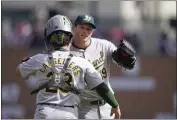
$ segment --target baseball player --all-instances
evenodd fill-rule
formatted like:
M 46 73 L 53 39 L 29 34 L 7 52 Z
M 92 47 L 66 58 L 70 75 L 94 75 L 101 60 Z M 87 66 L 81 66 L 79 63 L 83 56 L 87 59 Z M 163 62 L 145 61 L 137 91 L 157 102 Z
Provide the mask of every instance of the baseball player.
M 61 15 L 57 15 L 48 20 L 46 25 L 45 32 L 45 42 L 48 49 L 50 43 L 50 48 L 49 52 L 35 55 L 29 58 L 23 60 L 23 62 L 17 66 L 17 71 L 16 69 L 17 74 L 22 76 L 22 78 L 27 79 L 31 77 L 31 76 L 38 81 L 39 88 L 37 93 L 36 102 L 37 107 L 36 108 L 34 118 L 37 119 L 78 119 L 78 109 L 80 101 L 80 94 L 82 94 L 82 90 L 86 87 L 91 90 L 97 91 L 100 96 L 114 108 L 114 111 L 117 111 L 118 103 L 106 84 L 103 81 L 101 77 L 90 63 L 86 59 L 79 57 L 74 56 L 69 52 L 69 48 L 73 34 L 72 33 L 72 25 L 70 20 L 65 16 Z M 43 85 L 47 85 L 47 87 L 40 89 Z
M 96 70 L 98 71 L 102 78 L 104 82 L 108 85 L 110 90 L 114 93 L 109 82 L 110 70 L 110 64 L 112 61 L 117 64 L 127 69 L 131 69 L 134 67 L 136 59 L 135 54 L 135 52 L 131 45 L 126 41 L 124 40 L 123 39 L 117 48 L 113 43 L 103 39 L 93 38 L 91 37 L 96 26 L 93 17 L 89 15 L 79 15 L 75 21 L 74 34 L 73 41 L 71 46 L 70 49 L 72 53 L 78 56 L 82 56 L 83 57 L 90 61 Z M 98 95 L 95 91 L 91 91 L 88 89 L 86 89 L 81 96 L 81 106 L 79 109 L 79 118 L 82 119 L 108 119 L 119 118 L 121 113 L 119 108 L 119 116 L 116 115 L 112 115 L 111 110 L 113 113 L 111 106 L 104 101 L 103 98 Z

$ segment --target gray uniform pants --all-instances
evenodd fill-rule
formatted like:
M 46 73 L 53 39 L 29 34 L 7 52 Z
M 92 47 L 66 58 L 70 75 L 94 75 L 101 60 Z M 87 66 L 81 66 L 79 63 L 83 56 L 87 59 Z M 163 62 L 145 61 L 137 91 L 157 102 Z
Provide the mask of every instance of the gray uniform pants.
M 107 103 L 103 105 L 100 105 L 100 106 L 98 109 L 98 105 L 91 105 L 90 102 L 86 101 L 82 101 L 80 106 L 79 109 L 79 119 L 114 119 L 114 115 L 110 116 L 111 110 L 112 107 L 108 104 Z M 99 114 L 98 112 L 100 112 L 100 116 Z
M 70 107 L 57 106 L 53 105 L 37 105 L 37 107 L 35 111 L 34 118 L 35 119 L 78 119 L 78 107 L 75 106 L 74 108 Z

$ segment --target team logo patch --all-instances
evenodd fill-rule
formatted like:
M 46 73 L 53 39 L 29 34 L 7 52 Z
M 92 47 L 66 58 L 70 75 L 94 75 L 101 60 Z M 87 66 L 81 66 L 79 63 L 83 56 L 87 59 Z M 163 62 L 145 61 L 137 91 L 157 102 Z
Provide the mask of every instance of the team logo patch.
M 103 50 L 102 52 L 101 50 L 100 55 L 103 59 L 104 55 Z
M 91 19 L 91 17 L 87 15 L 85 15 L 84 21 L 90 21 Z

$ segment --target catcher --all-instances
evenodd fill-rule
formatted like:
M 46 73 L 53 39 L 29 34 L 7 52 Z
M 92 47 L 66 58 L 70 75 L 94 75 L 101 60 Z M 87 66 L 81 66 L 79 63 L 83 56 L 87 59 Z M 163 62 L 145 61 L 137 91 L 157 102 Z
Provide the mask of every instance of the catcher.
M 79 15 L 75 21 L 73 42 L 70 48 L 70 49 L 74 55 L 80 56 L 85 58 L 90 61 L 95 68 L 100 74 L 101 75 L 104 82 L 108 85 L 110 90 L 114 93 L 109 82 L 110 70 L 110 63 L 113 62 L 126 69 L 133 69 L 135 64 L 136 59 L 135 55 L 135 51 L 131 45 L 125 40 L 121 40 L 121 41 L 117 48 L 113 43 L 112 43 L 106 40 L 91 37 L 96 27 L 93 17 L 89 15 Z M 111 119 L 116 118 L 114 119 L 119 119 L 121 115 L 120 108 L 118 108 L 118 112 L 115 112 L 115 109 L 114 109 L 99 96 L 96 92 L 97 91 L 91 91 L 88 89 L 86 89 L 81 96 L 82 101 L 81 102 L 81 106 L 79 109 L 79 118 L 82 119 Z M 120 113 L 118 114 L 113 114 L 115 113 Z

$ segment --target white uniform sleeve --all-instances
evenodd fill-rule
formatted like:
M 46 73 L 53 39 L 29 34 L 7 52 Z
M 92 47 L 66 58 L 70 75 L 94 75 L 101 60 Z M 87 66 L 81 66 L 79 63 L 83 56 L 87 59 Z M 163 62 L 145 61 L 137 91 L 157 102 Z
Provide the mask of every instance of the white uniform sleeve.
M 88 68 L 86 70 L 85 78 L 85 82 L 86 82 L 89 89 L 92 89 L 96 87 L 102 83 L 104 82 L 101 77 L 92 65 L 88 62 L 88 66 L 87 64 Z
M 25 62 L 22 62 L 22 63 L 18 65 L 18 68 L 20 72 L 22 77 L 24 78 L 28 78 L 29 75 L 33 75 L 41 68 L 41 64 L 40 61 L 39 63 L 37 59 L 38 55 L 34 55 L 36 56 L 29 57 L 31 58 Z
M 116 49 L 117 51 L 117 48 L 113 43 L 108 41 L 107 46 L 107 53 L 108 57 L 112 62 L 112 54 Z

